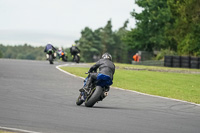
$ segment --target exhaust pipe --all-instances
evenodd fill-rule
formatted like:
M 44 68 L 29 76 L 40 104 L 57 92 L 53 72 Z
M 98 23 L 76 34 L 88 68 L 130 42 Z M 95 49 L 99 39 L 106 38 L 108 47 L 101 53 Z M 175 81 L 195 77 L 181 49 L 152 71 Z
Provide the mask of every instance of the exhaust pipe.
M 104 95 L 105 97 L 108 96 L 108 92 L 104 92 Z

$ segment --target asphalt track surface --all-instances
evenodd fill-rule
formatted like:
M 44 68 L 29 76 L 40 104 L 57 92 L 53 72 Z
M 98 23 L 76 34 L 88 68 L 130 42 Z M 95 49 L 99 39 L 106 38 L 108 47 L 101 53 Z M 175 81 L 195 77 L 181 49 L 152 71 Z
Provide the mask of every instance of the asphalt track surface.
M 81 86 L 82 88 L 83 81 L 82 79 L 68 75 L 56 69 L 56 65 L 63 64 L 57 62 L 53 65 L 51 65 L 46 61 L 9 60 L 1 59 L 0 62 L 0 126 L 45 133 L 200 133 L 200 106 L 193 104 L 166 99 L 143 95 L 128 91 L 125 91 L 111 88 L 109 95 L 104 101 L 98 103 L 92 108 L 86 108 L 84 105 L 80 106 L 76 106 L 75 102 L 79 93 L 78 91 Z

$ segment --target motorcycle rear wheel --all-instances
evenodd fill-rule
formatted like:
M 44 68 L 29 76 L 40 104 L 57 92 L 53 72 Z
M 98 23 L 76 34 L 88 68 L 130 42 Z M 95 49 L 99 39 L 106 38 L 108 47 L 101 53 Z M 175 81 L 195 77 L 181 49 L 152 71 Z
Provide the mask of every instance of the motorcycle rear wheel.
M 49 60 L 50 64 L 53 64 L 53 55 L 51 53 L 49 56 Z
M 79 63 L 80 59 L 81 58 L 77 55 L 75 55 L 75 62 L 78 63 Z
M 92 93 L 90 97 L 89 95 L 85 102 L 85 106 L 88 107 L 93 107 L 95 103 L 99 101 L 102 93 L 103 93 L 103 89 L 99 86 L 97 86 L 94 92 L 93 91 L 93 95 Z
M 63 56 L 62 59 L 64 62 L 67 62 L 67 57 L 65 56 Z

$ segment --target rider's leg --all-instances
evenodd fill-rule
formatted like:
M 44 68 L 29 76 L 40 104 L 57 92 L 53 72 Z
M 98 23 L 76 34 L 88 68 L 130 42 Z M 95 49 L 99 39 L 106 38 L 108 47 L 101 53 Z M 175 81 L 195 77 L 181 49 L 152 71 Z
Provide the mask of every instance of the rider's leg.
M 55 51 L 54 56 L 55 59 L 57 55 Z
M 74 61 L 75 57 L 75 55 L 72 51 L 72 57 L 73 57 L 72 61 Z
M 47 53 L 46 55 L 46 59 L 48 60 L 49 59 L 49 55 Z
M 90 74 L 87 81 L 85 86 L 81 89 L 80 90 L 80 91 L 84 90 L 88 92 L 92 87 L 92 83 L 97 79 L 97 75 L 99 74 L 96 73 L 90 73 Z

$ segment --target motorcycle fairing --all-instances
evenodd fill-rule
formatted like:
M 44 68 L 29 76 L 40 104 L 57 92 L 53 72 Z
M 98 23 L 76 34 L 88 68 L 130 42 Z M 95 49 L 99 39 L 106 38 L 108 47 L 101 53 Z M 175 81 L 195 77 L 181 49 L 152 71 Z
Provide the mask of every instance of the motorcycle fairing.
M 85 86 L 88 79 L 88 77 L 86 77 L 84 81 L 84 86 Z

